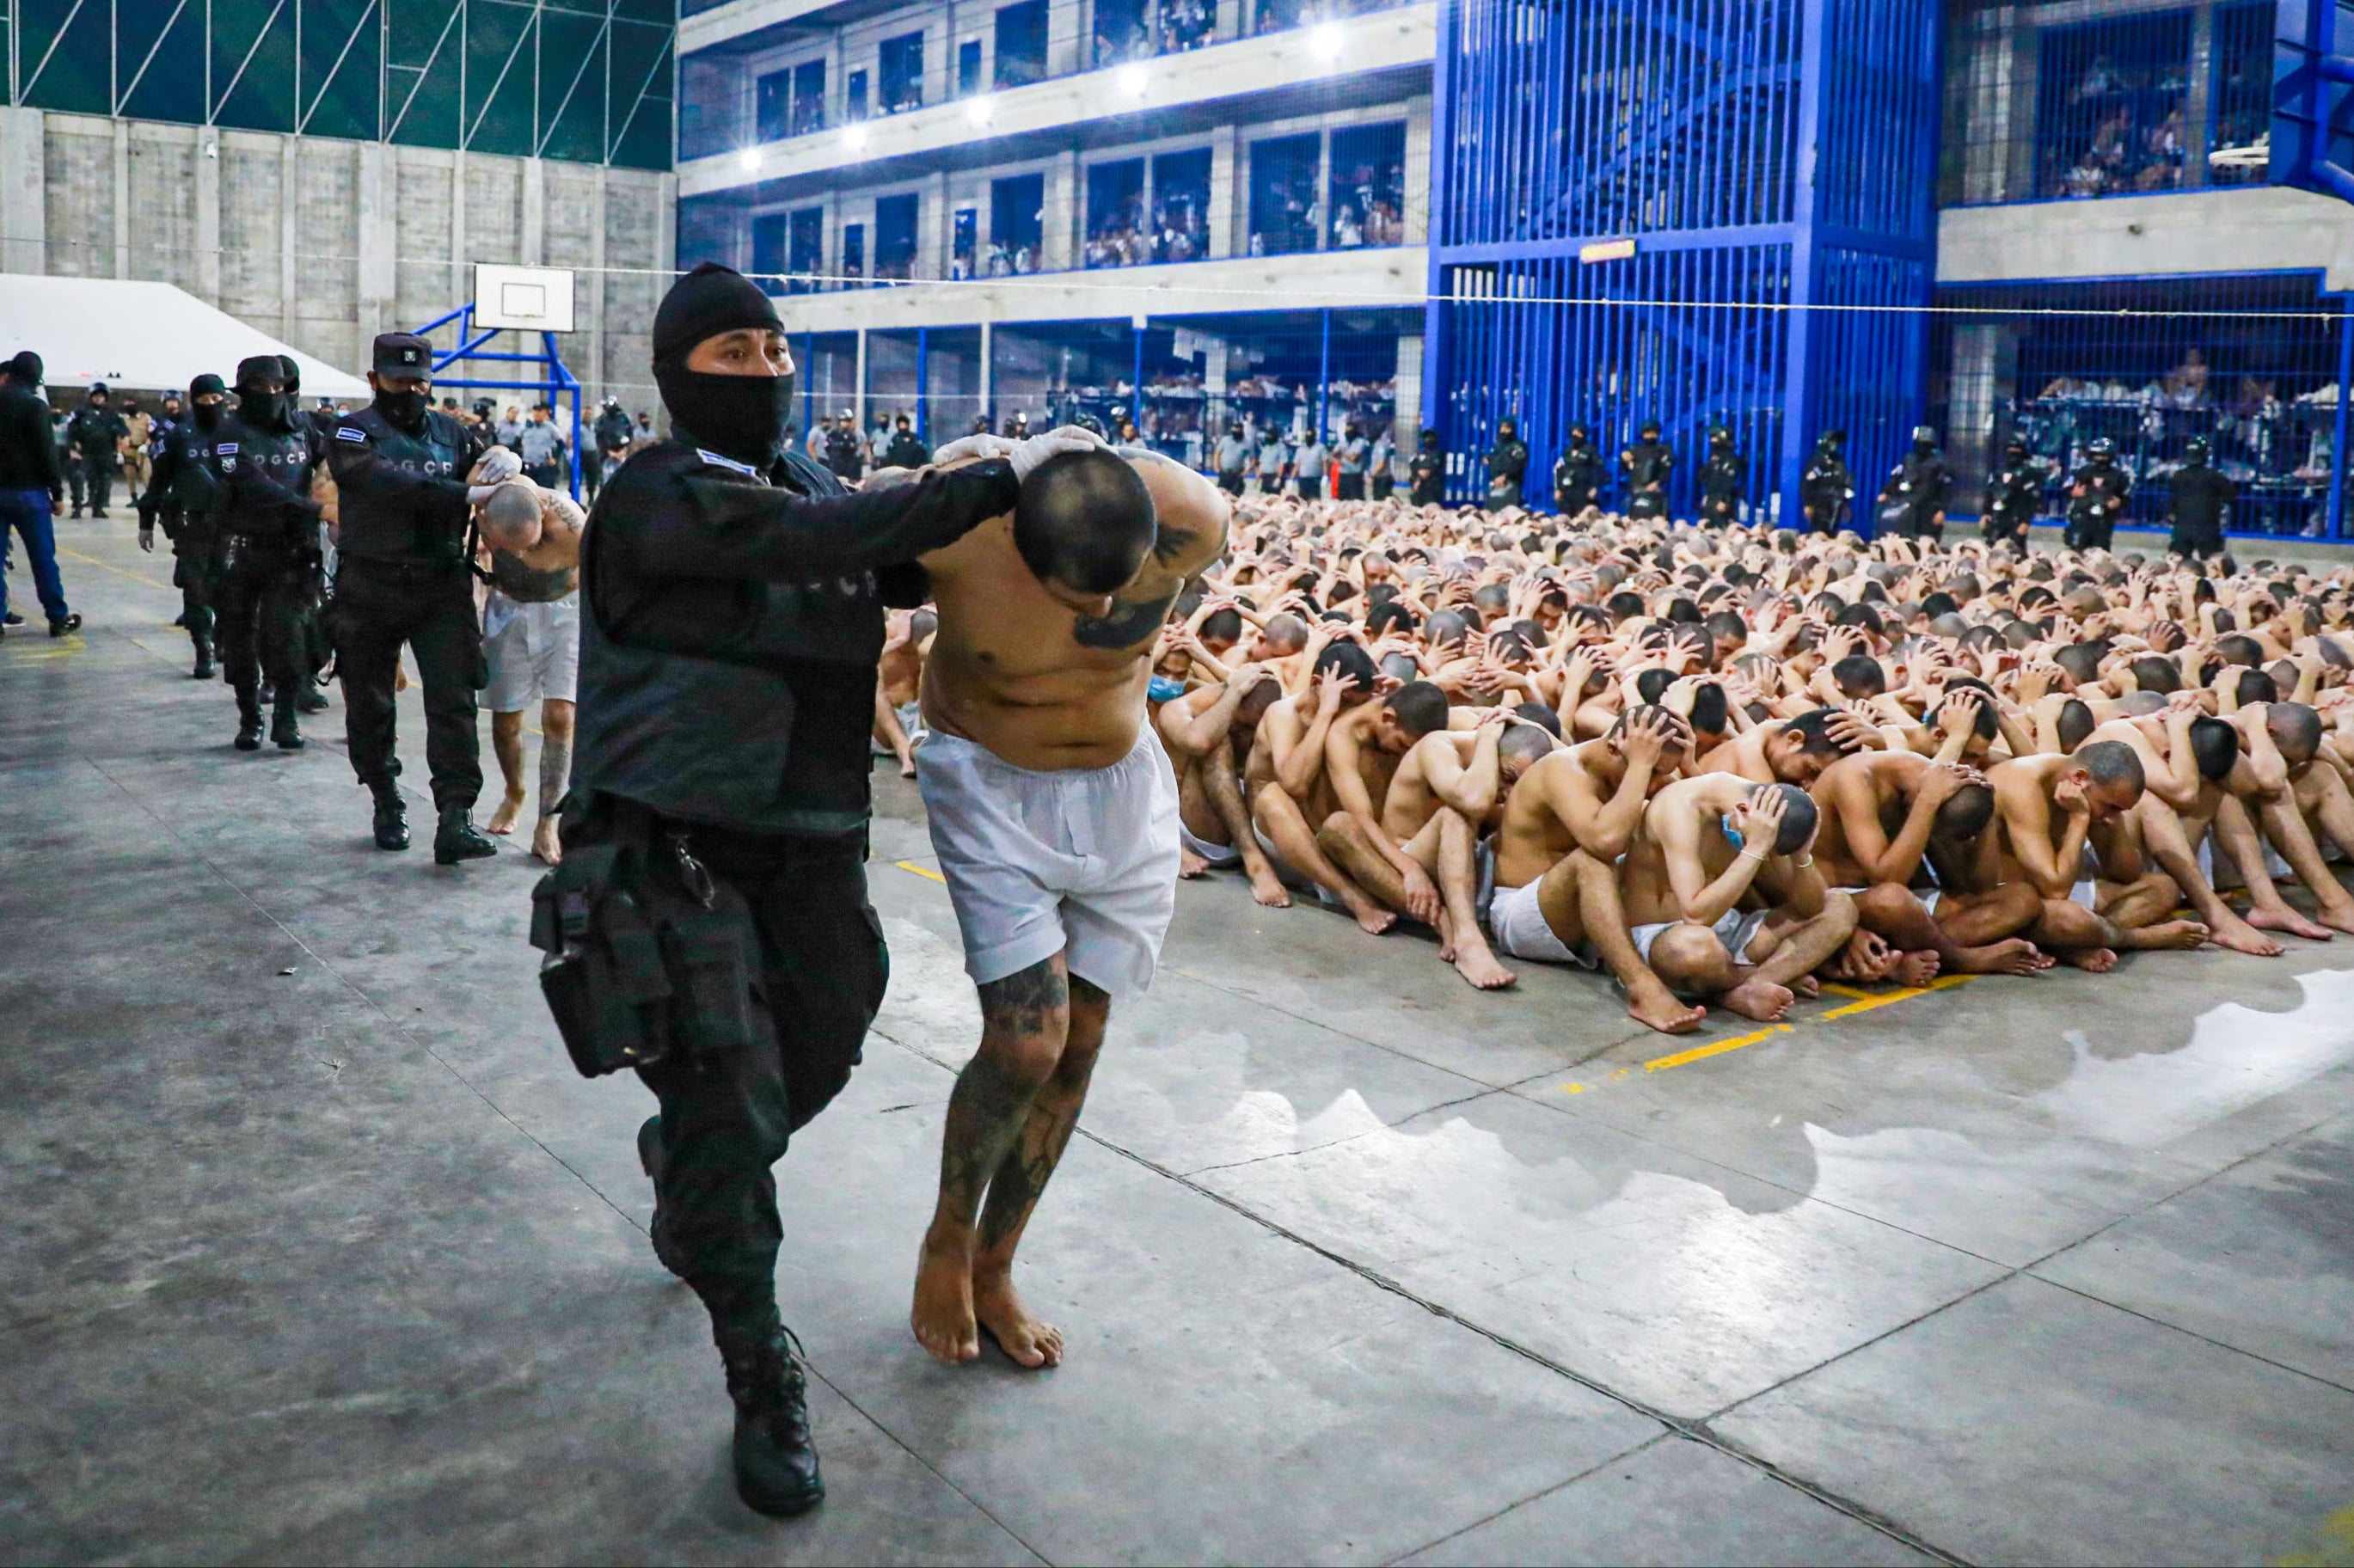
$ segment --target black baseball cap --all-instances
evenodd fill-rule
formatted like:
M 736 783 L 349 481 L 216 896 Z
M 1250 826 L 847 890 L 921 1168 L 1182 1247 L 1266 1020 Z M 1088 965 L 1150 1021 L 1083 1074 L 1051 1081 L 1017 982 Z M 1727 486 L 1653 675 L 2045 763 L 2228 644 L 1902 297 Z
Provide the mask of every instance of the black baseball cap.
M 378 335 L 374 341 L 373 368 L 379 375 L 428 376 L 432 374 L 432 347 L 428 340 L 417 334 L 403 333 L 388 333 Z

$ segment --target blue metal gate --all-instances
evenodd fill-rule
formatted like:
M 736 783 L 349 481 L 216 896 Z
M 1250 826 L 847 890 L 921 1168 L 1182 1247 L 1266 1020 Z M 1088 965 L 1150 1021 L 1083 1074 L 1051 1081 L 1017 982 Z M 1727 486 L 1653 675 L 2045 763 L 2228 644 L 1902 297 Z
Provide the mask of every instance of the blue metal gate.
M 1679 515 L 1693 508 L 1692 476 L 1709 424 L 1726 422 L 1751 458 L 1753 517 L 1796 519 L 1804 459 L 1823 429 L 1848 429 L 1851 464 L 1869 484 L 1895 461 L 1920 411 L 1933 261 L 1940 34 L 1935 0 L 1443 0 L 1434 99 L 1433 238 L 1425 350 L 1426 407 L 1455 455 L 1449 494 L 1468 500 L 1479 492 L 1476 461 L 1506 415 L 1517 417 L 1540 482 L 1574 423 L 1612 451 L 1655 418 L 1684 458 L 1670 501 Z

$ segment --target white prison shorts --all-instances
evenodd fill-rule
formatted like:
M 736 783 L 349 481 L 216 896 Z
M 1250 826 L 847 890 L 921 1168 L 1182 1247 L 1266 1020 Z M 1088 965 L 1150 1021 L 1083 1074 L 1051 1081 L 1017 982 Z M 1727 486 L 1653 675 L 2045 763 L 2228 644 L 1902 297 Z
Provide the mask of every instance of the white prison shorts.
M 1499 951 L 1522 960 L 1579 965 L 1589 969 L 1598 969 L 1601 957 L 1591 942 L 1582 941 L 1575 949 L 1563 943 L 1543 914 L 1539 895 L 1542 878 L 1517 888 L 1496 888 L 1488 906 L 1489 921 Z
M 576 701 L 579 654 L 579 602 L 577 589 L 557 600 L 542 603 L 518 603 L 493 590 L 485 608 L 485 653 L 489 674 L 482 705 L 496 714 L 524 712 L 534 700 Z
M 1180 854 L 1175 776 L 1149 722 L 1128 757 L 1103 768 L 1041 771 L 1014 767 L 971 741 L 934 730 L 916 754 L 919 789 L 928 811 L 931 839 L 959 919 L 970 978 L 985 987 L 1064 951 L 1069 971 L 1118 999 L 1148 989 L 1174 908 Z

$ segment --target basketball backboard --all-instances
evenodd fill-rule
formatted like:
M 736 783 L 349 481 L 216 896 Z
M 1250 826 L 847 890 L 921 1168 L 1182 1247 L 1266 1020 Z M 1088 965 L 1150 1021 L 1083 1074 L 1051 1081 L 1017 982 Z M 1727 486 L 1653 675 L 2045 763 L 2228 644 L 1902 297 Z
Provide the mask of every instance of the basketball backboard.
M 574 274 L 570 270 L 494 264 L 476 265 L 473 323 L 477 328 L 563 333 L 574 330 Z

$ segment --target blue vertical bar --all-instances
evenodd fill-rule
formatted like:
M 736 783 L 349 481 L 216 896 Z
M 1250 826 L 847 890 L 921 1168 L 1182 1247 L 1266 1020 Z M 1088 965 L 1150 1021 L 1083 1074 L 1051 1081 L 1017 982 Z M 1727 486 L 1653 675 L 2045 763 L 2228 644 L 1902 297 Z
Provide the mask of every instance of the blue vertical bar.
M 814 357 L 813 333 L 805 331 L 801 369 L 801 380 L 804 408 L 801 430 L 795 433 L 805 441 L 807 431 L 814 426 Z M 814 460 L 818 454 L 804 453 Z
M 1142 318 L 1132 321 L 1132 366 L 1130 419 L 1141 436 L 1144 348 L 1146 328 Z
M 1817 291 L 1818 138 L 1821 103 L 1826 0 L 1802 0 L 1802 29 L 1798 119 L 1790 155 L 1795 159 L 1788 296 L 1790 328 L 1782 400 L 1785 422 L 1780 460 L 1783 517 L 1797 518 L 1800 503 L 1800 483 L 1807 455 L 1805 431 L 1815 420 L 1815 368 L 1811 355 L 1817 336 L 1808 314 Z
M 1426 228 L 1427 260 L 1419 427 L 1446 430 L 1445 409 L 1433 402 L 1445 397 L 1447 306 L 1443 297 L 1447 270 L 1443 259 L 1446 247 L 1463 238 L 1451 221 L 1452 173 L 1456 154 L 1453 60 L 1460 40 L 1457 0 L 1439 0 L 1437 16 L 1437 45 L 1433 71 L 1431 174 Z M 1410 437 L 1400 431 L 1400 446 L 1411 439 L 1418 450 L 1418 429 Z
M 916 428 L 918 440 L 929 445 L 928 418 L 929 387 L 928 371 L 928 329 L 919 327 L 917 332 L 917 355 Z
M 2327 527 L 2329 538 L 2345 538 L 2344 522 L 2349 425 L 2349 403 L 2354 403 L 2354 296 L 2346 296 L 2341 302 L 2338 374 L 2338 397 L 2335 411 L 2330 471 L 2331 487 Z
M 1320 443 L 1325 440 L 1330 426 L 1329 412 L 1330 402 L 1332 313 L 1328 307 L 1320 312 L 1320 337 L 1318 417 L 1314 437 Z

